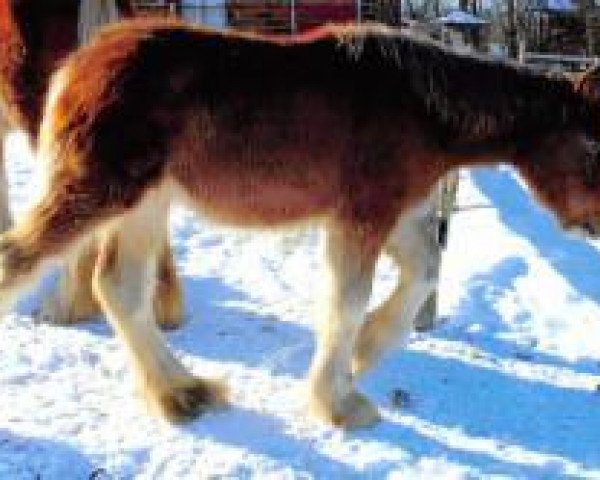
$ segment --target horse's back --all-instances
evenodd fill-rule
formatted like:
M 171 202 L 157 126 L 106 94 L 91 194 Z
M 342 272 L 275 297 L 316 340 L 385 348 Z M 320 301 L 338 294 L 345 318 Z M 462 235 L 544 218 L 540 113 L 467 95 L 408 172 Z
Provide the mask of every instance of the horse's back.
M 60 92 L 51 110 L 53 138 L 62 138 L 63 145 L 70 142 L 61 135 L 79 140 L 71 143 L 86 155 L 81 157 L 87 167 L 103 172 L 102 177 L 142 183 L 158 181 L 167 169 L 183 184 L 190 184 L 190 178 L 210 184 L 213 193 L 219 181 L 228 178 L 229 194 L 237 198 L 245 192 L 252 195 L 254 187 L 248 177 L 261 178 L 260 186 L 271 189 L 270 198 L 288 198 L 286 210 L 305 217 L 306 191 L 310 184 L 320 185 L 314 209 L 328 203 L 325 182 L 310 174 L 310 164 L 336 154 L 337 140 L 332 134 L 337 125 L 346 121 L 327 108 L 327 97 L 312 90 L 307 82 L 296 79 L 290 69 L 303 68 L 291 60 L 299 58 L 297 53 L 268 41 L 188 27 L 175 22 L 133 21 L 101 33 L 98 39 L 72 56 L 62 71 Z M 320 158 L 311 160 L 310 152 L 319 154 Z M 87 121 L 81 121 L 81 112 L 86 112 Z
M 369 62 L 357 63 L 341 43 L 336 31 L 325 29 L 317 35 L 285 41 L 239 33 L 227 33 L 198 28 L 171 21 L 137 20 L 106 30 L 90 45 L 76 52 L 65 65 L 66 83 L 52 110 L 54 137 L 73 150 L 85 169 L 96 171 L 95 177 L 123 189 L 153 185 L 170 175 L 202 209 L 227 222 L 270 225 L 325 214 L 336 208 L 346 208 L 352 215 L 365 216 L 387 212 L 403 192 L 396 184 L 403 167 L 397 160 L 403 141 L 396 118 L 381 114 L 407 101 L 395 76 L 390 78 L 387 64 L 379 64 L 382 74 L 374 78 Z M 381 95 L 372 81 L 387 83 L 387 96 Z

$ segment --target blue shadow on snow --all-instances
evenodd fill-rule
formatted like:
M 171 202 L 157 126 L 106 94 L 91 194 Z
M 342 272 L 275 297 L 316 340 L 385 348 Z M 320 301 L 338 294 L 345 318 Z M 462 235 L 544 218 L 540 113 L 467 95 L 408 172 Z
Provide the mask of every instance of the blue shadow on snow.
M 562 230 L 552 214 L 539 205 L 530 193 L 517 182 L 511 170 L 505 169 L 474 169 L 472 176 L 475 183 L 497 208 L 501 221 L 516 233 L 528 239 L 545 259 L 567 280 L 578 293 L 600 303 L 600 254 L 594 247 Z

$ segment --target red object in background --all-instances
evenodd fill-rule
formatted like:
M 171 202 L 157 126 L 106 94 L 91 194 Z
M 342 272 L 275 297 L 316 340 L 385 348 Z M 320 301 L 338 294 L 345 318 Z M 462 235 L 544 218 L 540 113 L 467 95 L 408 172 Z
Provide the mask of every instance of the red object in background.
M 5 34 L 9 31 L 10 27 L 9 23 L 10 13 L 9 6 L 8 4 L 9 0 L 0 0 L 0 30 L 1 38 L 5 38 Z
M 300 0 L 296 0 L 296 27 L 297 31 L 303 31 L 316 26 L 332 22 L 346 22 L 355 21 L 357 17 L 357 5 L 356 0 L 336 0 L 331 1 Z
M 266 33 L 275 33 L 286 34 L 305 31 L 327 23 L 344 23 L 355 21 L 357 17 L 357 0 L 297 0 L 293 2 L 289 0 L 230 0 L 226 3 L 228 12 L 228 19 L 231 26 L 244 29 L 248 29 Z M 292 13 L 292 2 L 294 6 Z

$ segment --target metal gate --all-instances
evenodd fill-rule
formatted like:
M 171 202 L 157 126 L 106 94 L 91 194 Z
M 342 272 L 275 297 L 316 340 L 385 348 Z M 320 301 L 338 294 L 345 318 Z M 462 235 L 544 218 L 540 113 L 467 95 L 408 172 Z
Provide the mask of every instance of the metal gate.
M 139 11 L 156 13 L 180 15 L 186 20 L 219 28 L 235 28 L 270 33 L 291 34 L 305 31 L 320 25 L 333 22 L 363 22 L 372 21 L 395 25 L 400 24 L 401 0 L 227 0 L 139 0 L 135 2 Z

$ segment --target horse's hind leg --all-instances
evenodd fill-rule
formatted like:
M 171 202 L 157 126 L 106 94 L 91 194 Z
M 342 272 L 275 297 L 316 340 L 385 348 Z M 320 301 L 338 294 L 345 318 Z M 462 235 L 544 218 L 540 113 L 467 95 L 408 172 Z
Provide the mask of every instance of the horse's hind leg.
M 100 308 L 93 294 L 92 287 L 92 278 L 98 252 L 96 243 L 92 241 L 80 249 L 77 254 L 68 258 L 61 267 L 59 279 L 55 289 L 43 299 L 38 316 L 45 322 L 61 325 L 71 325 L 95 316 L 100 313 Z
M 377 421 L 379 417 L 377 409 L 362 395 L 354 388 L 350 367 L 355 342 L 365 318 L 366 306 L 370 295 L 374 268 L 378 256 L 381 243 L 379 234 L 361 225 L 342 227 L 338 225 L 330 225 L 327 231 L 326 258 L 329 269 L 331 289 L 327 314 L 317 332 L 317 346 L 310 372 L 309 381 L 312 408 L 315 413 L 333 424 L 348 428 L 367 425 Z
M 171 421 L 181 421 L 189 419 L 212 407 L 224 404 L 226 400 L 226 390 L 220 383 L 192 376 L 168 348 L 156 324 L 152 303 L 152 298 L 156 287 L 158 250 L 164 246 L 158 241 L 160 237 L 157 233 L 165 220 L 167 213 L 167 205 L 147 198 L 143 204 L 127 215 L 117 227 L 116 233 L 107 236 L 101 247 L 100 255 L 94 276 L 94 289 L 103 309 L 133 361 L 140 384 L 151 407 Z
M 400 219 L 386 246 L 386 251 L 400 268 L 400 279 L 395 289 L 386 301 L 368 316 L 368 320 L 363 327 L 358 338 L 353 360 L 353 372 L 359 373 L 367 369 L 388 349 L 403 342 L 415 326 L 417 315 L 423 315 L 423 309 L 433 297 L 433 305 L 428 305 L 435 310 L 424 314 L 435 315 L 436 293 L 441 255 L 437 237 L 437 230 L 431 220 L 430 209 L 436 206 L 428 201 L 408 212 Z
M 83 186 L 80 178 L 72 183 L 62 182 L 50 186 L 48 192 L 32 210 L 27 214 L 10 230 L 0 236 L 0 305 L 6 306 L 16 299 L 28 288 L 34 285 L 43 273 L 43 268 L 51 261 L 75 252 L 82 243 L 120 213 L 115 209 L 108 209 L 96 192 L 88 191 L 85 195 L 78 189 Z

